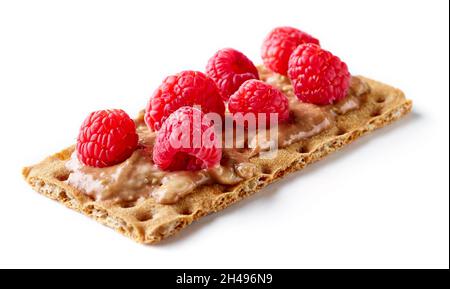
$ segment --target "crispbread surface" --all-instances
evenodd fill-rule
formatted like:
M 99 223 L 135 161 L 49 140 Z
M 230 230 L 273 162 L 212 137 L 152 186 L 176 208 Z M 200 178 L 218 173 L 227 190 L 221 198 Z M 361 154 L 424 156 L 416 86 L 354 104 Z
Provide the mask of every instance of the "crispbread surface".
M 66 183 L 69 173 L 65 165 L 74 150 L 74 146 L 65 149 L 49 157 L 37 164 L 23 169 L 23 174 L 27 182 L 38 192 L 94 219 L 141 243 L 155 243 L 176 233 L 197 219 L 208 214 L 219 211 L 240 200 L 258 191 L 262 188 L 290 173 L 299 170 L 350 143 L 366 133 L 387 125 L 407 114 L 412 108 L 412 102 L 406 99 L 402 91 L 376 81 L 361 77 L 370 87 L 370 92 L 359 109 L 336 117 L 336 121 L 332 127 L 313 137 L 300 141 L 278 151 L 276 158 L 272 159 L 262 159 L 254 156 L 250 161 L 259 167 L 260 173 L 253 177 L 234 186 L 224 186 L 219 184 L 202 186 L 176 204 L 170 205 L 160 204 L 150 197 L 138 202 L 132 202 L 119 205 L 110 201 L 95 201 Z

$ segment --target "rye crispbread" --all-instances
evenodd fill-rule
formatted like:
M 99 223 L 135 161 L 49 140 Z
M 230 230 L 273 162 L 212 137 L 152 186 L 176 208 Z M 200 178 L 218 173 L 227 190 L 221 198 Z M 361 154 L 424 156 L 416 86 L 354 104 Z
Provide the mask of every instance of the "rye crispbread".
M 219 211 L 244 198 L 251 195 L 272 182 L 277 180 L 290 173 L 299 170 L 351 142 L 366 133 L 389 124 L 410 112 L 412 107 L 412 102 L 406 99 L 402 91 L 376 81 L 361 77 L 370 85 L 370 92 L 359 109 L 336 117 L 336 122 L 332 127 L 315 136 L 301 141 L 279 150 L 276 158 L 270 160 L 254 157 L 250 160 L 259 167 L 261 173 L 235 186 L 207 185 L 198 188 L 194 192 L 175 204 L 171 205 L 164 205 L 157 203 L 150 197 L 137 203 L 130 202 L 119 205 L 106 201 L 95 201 L 65 182 L 68 177 L 69 171 L 65 168 L 65 164 L 74 150 L 73 146 L 51 156 L 37 164 L 23 169 L 23 175 L 28 183 L 38 192 L 94 219 L 141 243 L 155 243 L 176 233 L 197 219 L 208 214 Z M 290 87 L 285 87 L 284 91 L 292 94 Z

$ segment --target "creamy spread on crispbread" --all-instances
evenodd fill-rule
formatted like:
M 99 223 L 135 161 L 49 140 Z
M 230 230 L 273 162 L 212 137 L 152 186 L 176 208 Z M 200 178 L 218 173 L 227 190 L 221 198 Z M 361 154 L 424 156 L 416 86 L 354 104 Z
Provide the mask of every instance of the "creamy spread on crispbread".
M 65 166 L 70 172 L 67 182 L 95 200 L 113 200 L 119 202 L 133 201 L 142 198 L 152 197 L 160 204 L 171 204 L 175 203 L 193 191 L 196 187 L 207 184 L 235 185 L 258 174 L 257 167 L 250 160 L 268 148 L 258 139 L 255 145 L 255 139 L 247 139 L 248 134 L 236 137 L 235 143 L 246 143 L 248 148 L 224 148 L 222 160 L 218 166 L 206 170 L 169 172 L 160 170 L 152 161 L 152 150 L 155 138 L 155 132 L 150 131 L 145 124 L 141 116 L 136 121 L 137 130 L 139 137 L 139 148 L 126 161 L 114 166 L 103 168 L 95 168 L 82 165 L 78 160 L 75 151 Z M 357 77 L 352 77 L 350 89 L 346 98 L 332 105 L 322 106 L 300 102 L 295 96 L 289 81 L 286 77 L 260 69 L 260 79 L 277 87 L 286 94 L 289 100 L 290 116 L 290 121 L 279 125 L 276 129 L 276 139 L 278 148 L 282 148 L 306 138 L 316 135 L 332 126 L 336 115 L 342 115 L 359 108 L 370 88 L 363 80 Z

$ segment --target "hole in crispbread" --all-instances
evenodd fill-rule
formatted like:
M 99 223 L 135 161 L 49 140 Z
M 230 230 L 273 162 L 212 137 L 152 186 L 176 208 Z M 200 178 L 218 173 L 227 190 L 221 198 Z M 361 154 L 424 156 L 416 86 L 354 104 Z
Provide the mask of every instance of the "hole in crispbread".
M 281 177 L 282 177 L 288 173 L 289 172 L 288 169 L 282 169 L 284 170 L 280 170 L 275 173 L 274 177 L 275 179 Z
M 68 201 L 69 199 L 68 195 L 67 195 L 66 191 L 62 190 L 59 194 L 59 199 L 64 202 Z
M 375 101 L 378 103 L 384 103 L 386 100 L 387 99 L 383 96 L 378 96 Z
M 263 166 L 261 169 L 262 173 L 265 174 L 272 174 L 273 172 L 273 171 L 272 167 L 268 166 Z
M 151 212 L 149 211 L 142 211 L 144 212 L 140 212 L 136 215 L 136 219 L 141 222 L 144 222 L 149 220 L 153 217 Z
M 126 201 L 128 202 L 123 202 L 118 205 L 122 208 L 132 208 L 136 206 L 136 202 L 134 201 Z
M 94 209 L 94 206 L 93 205 L 90 205 L 86 206 L 83 210 L 86 214 L 91 215 Z
M 261 176 L 260 176 L 258 180 L 260 182 L 265 182 L 269 180 L 271 178 L 269 176 L 265 175 Z
M 183 207 L 178 210 L 177 211 L 179 214 L 184 215 L 191 215 L 193 213 L 191 209 L 187 207 Z
M 335 134 L 336 136 L 340 136 L 346 134 L 347 132 L 348 131 L 344 128 L 340 127 L 338 127 L 338 129 Z
M 377 109 L 376 109 L 373 111 L 372 112 L 370 116 L 372 117 L 376 117 L 381 115 L 382 114 L 382 110 L 379 108 Z
M 67 172 L 66 174 L 62 174 L 58 175 L 55 176 L 56 179 L 62 182 L 66 181 L 69 177 L 69 175 Z
M 309 153 L 310 151 L 309 147 L 305 145 L 302 146 L 298 148 L 298 152 L 301 154 Z

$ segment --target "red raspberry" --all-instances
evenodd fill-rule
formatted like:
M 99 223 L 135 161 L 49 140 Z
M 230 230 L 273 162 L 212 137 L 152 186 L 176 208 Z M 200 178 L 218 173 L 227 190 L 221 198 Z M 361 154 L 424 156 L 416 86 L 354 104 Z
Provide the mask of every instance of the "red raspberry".
M 133 153 L 137 146 L 138 142 L 138 138 L 134 121 L 122 110 L 116 109 L 114 110 L 102 110 L 90 113 L 83 123 L 80 129 L 77 141 L 77 156 L 80 162 L 87 166 L 98 167 L 105 167 L 114 165 L 124 161 Z
M 197 105 L 201 107 L 202 111 L 206 113 L 214 112 L 224 116 L 225 106 L 217 87 L 213 80 L 201 72 L 191 71 L 183 71 L 175 75 L 167 77 L 154 93 L 150 99 L 146 108 L 145 115 L 145 121 L 148 127 L 154 130 L 159 130 L 165 119 L 174 111 L 183 106 L 190 106 Z
M 251 60 L 246 57 L 243 53 L 231 48 L 225 48 L 215 53 L 213 57 L 210 58 L 206 67 L 206 74 L 212 78 L 216 83 L 221 93 L 223 100 L 227 101 L 231 95 L 238 89 L 243 82 L 250 79 L 259 79 L 258 71 Z
M 320 45 L 318 40 L 310 35 L 295 28 L 289 27 L 277 27 L 271 31 L 263 42 L 262 51 L 262 58 L 265 66 L 273 71 L 287 76 L 289 57 L 298 45 L 306 43 L 312 43 Z
M 295 94 L 301 101 L 321 105 L 325 105 L 333 103 L 342 99 L 346 96 L 349 88 L 351 77 L 346 64 L 336 56 L 314 44 L 305 44 L 299 46 L 292 54 L 289 61 L 289 68 L 288 73 L 293 85 Z
M 242 84 L 238 90 L 230 97 L 228 104 L 229 111 L 234 114 L 240 112 L 244 114 L 249 113 L 265 113 L 268 126 L 270 123 L 270 113 L 278 113 L 278 122 L 285 122 L 289 117 L 289 103 L 287 97 L 278 89 L 262 81 L 256 80 L 248 80 Z M 256 119 L 258 119 L 258 115 L 256 115 Z
M 158 132 L 153 150 L 153 158 L 154 162 L 159 168 L 170 171 L 207 169 L 220 163 L 222 152 L 219 135 L 215 132 L 213 122 L 206 117 L 200 110 L 192 107 L 181 107 L 170 115 L 165 121 Z

